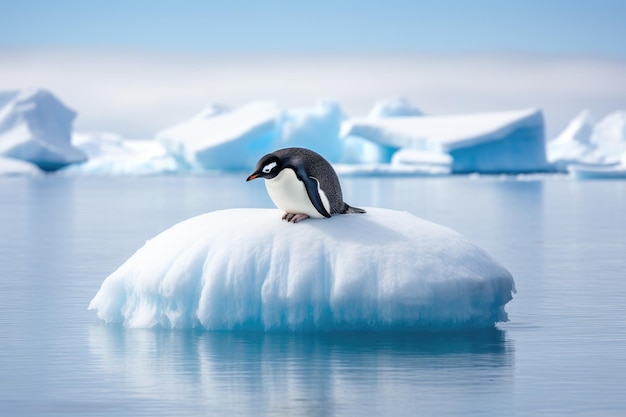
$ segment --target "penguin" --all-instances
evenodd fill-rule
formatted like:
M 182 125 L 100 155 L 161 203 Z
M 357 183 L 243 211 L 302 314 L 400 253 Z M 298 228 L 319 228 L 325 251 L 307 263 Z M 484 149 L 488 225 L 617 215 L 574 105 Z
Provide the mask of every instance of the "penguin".
M 338 177 L 330 163 L 317 153 L 308 149 L 292 147 L 278 150 L 264 156 L 259 160 L 254 171 L 248 176 L 246 182 L 259 178 L 264 178 L 268 194 L 276 206 L 286 212 L 281 219 L 296 223 L 307 218 L 330 218 L 333 214 L 366 213 L 363 209 L 352 207 L 343 201 L 342 193 Z

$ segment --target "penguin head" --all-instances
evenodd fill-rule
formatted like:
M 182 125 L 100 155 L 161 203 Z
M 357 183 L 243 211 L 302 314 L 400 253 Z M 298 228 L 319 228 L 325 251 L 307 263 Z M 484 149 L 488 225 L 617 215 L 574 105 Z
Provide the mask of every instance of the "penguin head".
M 261 158 L 258 162 L 253 173 L 248 176 L 246 182 L 257 178 L 271 179 L 277 176 L 282 169 L 282 164 L 280 158 L 273 154 L 268 154 Z

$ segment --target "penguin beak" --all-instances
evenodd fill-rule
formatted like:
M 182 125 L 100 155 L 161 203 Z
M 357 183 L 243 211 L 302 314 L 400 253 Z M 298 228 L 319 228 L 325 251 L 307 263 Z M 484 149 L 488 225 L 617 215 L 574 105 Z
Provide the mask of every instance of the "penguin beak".
M 260 174 L 257 172 L 252 173 L 250 176 L 248 176 L 246 180 L 247 182 L 255 179 L 259 177 Z

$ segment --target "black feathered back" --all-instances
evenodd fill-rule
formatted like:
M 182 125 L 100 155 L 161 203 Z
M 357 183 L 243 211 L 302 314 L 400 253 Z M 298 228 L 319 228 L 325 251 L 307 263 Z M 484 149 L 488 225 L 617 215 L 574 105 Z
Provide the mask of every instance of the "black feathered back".
M 346 204 L 343 200 L 342 191 L 338 177 L 333 167 L 327 160 L 317 153 L 309 149 L 292 147 L 278 150 L 272 153 L 281 159 L 283 168 L 291 168 L 298 174 L 299 168 L 303 167 L 307 175 L 316 179 L 329 200 L 331 214 L 360 213 L 364 213 L 364 210 L 352 207 Z

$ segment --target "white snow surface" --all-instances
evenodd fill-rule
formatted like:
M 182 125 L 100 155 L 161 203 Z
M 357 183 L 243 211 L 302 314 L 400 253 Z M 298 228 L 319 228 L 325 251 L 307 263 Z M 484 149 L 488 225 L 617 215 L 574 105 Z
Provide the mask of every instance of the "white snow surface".
M 43 89 L 27 89 L 19 91 L 6 91 L 0 92 L 0 155 L 33 163 L 43 170 L 55 170 L 70 164 L 84 161 L 86 157 L 81 151 L 72 146 L 71 142 L 72 126 L 76 113 L 68 108 L 51 93 Z
M 281 211 L 272 209 L 233 209 L 211 212 L 178 223 L 150 240 L 105 280 L 89 306 L 101 319 L 131 327 L 202 328 L 209 330 L 312 331 L 355 330 L 433 330 L 489 327 L 508 319 L 504 307 L 515 291 L 512 275 L 484 251 L 456 232 L 404 212 L 368 207 L 366 214 L 336 215 L 329 219 L 308 219 L 297 224 L 281 221 Z

